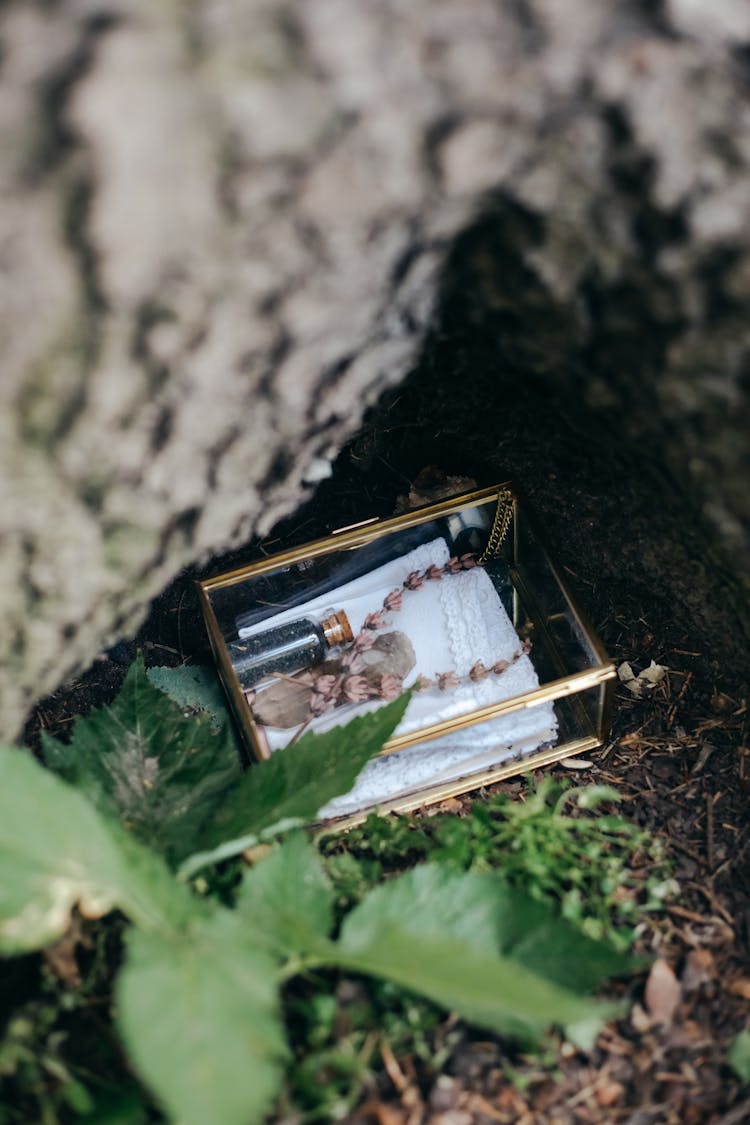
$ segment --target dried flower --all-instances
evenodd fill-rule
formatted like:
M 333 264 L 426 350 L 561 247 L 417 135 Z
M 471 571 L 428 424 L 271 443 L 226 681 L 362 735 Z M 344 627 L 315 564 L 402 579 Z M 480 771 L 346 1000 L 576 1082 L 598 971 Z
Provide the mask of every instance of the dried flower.
M 353 647 L 358 653 L 364 653 L 373 647 L 376 642 L 376 638 L 370 632 L 362 631 L 354 638 Z
M 341 668 L 352 673 L 360 672 L 364 665 L 360 655 L 360 650 L 351 647 L 348 651 L 343 654 L 340 660 Z
M 386 701 L 391 701 L 398 697 L 403 691 L 403 679 L 392 673 L 389 673 L 382 676 L 380 682 L 380 697 Z
M 385 620 L 384 613 L 382 610 L 373 613 L 369 613 L 366 617 L 363 624 L 363 628 L 367 630 L 376 630 L 385 627 Z
M 434 564 L 433 564 L 424 571 L 424 579 L 435 581 L 442 579 L 442 570 Z
M 508 661 L 504 660 L 498 660 L 492 667 L 492 672 L 496 675 L 500 675 L 507 671 L 508 667 L 510 666 Z
M 438 674 L 437 679 L 437 685 L 440 691 L 445 691 L 460 686 L 461 680 L 453 671 L 449 672 Z
M 370 695 L 369 685 L 365 677 L 358 675 L 354 675 L 346 678 L 343 684 L 343 691 L 347 700 L 354 703 L 362 702 L 368 699 Z
M 331 696 L 335 691 L 337 680 L 337 676 L 330 674 L 324 674 L 316 677 L 314 689 L 320 695 L 327 697 Z
M 326 711 L 332 708 L 334 704 L 334 700 L 332 696 L 321 694 L 316 691 L 312 693 L 309 702 L 309 708 L 312 715 L 317 716 L 321 715 Z
M 460 562 L 463 569 L 469 569 L 477 566 L 478 564 L 475 554 L 471 553 L 466 553 L 460 557 Z
M 480 681 L 486 678 L 489 674 L 489 669 L 487 669 L 481 660 L 475 663 L 470 670 L 469 675 L 470 679 L 474 681 Z
M 400 590 L 397 589 L 390 592 L 383 601 L 383 607 L 386 611 L 393 612 L 399 611 L 402 607 L 402 595 Z
M 458 557 L 453 556 L 449 559 L 444 568 L 445 573 L 456 574 L 462 570 L 462 565 Z
M 411 571 L 406 577 L 403 583 L 405 589 L 414 591 L 420 589 L 423 585 L 424 579 L 419 571 Z
M 528 655 L 533 647 L 533 643 L 531 639 L 527 637 L 523 640 L 522 645 L 522 650 L 523 654 Z
M 434 685 L 434 681 L 427 677 L 420 674 L 415 681 L 412 688 L 417 692 L 424 692 L 430 690 Z

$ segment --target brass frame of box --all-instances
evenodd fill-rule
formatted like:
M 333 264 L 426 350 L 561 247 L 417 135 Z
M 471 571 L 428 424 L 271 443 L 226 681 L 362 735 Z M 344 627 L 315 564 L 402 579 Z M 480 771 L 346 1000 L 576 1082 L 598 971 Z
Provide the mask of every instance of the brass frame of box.
M 412 733 L 391 738 L 380 752 L 385 755 L 538 703 L 571 697 L 598 685 L 600 692 L 596 730 L 591 734 L 540 750 L 451 782 L 446 782 L 381 804 L 380 811 L 408 811 L 579 754 L 586 753 L 600 747 L 608 731 L 616 670 L 550 555 L 544 538 L 517 489 L 510 481 L 496 486 L 467 493 L 391 519 L 371 519 L 335 531 L 331 535 L 198 583 L 199 598 L 213 652 L 249 759 L 261 760 L 270 756 L 242 693 L 209 596 L 212 592 L 272 571 L 336 551 L 357 548 L 399 530 L 418 525 L 510 493 L 513 502 L 511 579 L 515 598 L 521 598 L 536 628 L 542 633 L 561 674 L 558 678 L 524 694 L 435 723 Z M 518 512 L 530 527 L 560 592 L 588 645 L 596 655 L 598 663 L 583 671 L 565 674 L 563 657 L 523 579 L 523 562 L 519 559 Z M 364 818 L 354 814 L 330 823 L 344 828 Z M 592 726 L 579 704 L 585 726 Z

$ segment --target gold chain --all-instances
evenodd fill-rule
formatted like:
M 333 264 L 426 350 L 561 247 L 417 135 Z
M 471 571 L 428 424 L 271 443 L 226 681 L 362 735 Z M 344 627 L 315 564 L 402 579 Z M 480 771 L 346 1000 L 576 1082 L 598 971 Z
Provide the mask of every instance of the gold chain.
M 483 565 L 497 555 L 507 536 L 513 516 L 513 496 L 509 490 L 504 489 L 499 492 L 495 514 L 488 542 L 483 552 L 477 559 L 477 565 Z

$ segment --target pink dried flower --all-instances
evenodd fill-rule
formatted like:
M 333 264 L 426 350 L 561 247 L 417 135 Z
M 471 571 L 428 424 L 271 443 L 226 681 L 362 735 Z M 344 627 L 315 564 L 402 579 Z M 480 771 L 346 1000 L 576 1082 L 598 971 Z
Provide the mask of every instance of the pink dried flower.
M 430 690 L 434 685 L 434 681 L 423 675 L 419 675 L 414 683 L 413 688 L 416 692 L 424 692 Z
M 442 579 L 442 570 L 433 563 L 424 573 L 424 579 L 435 581 Z
M 392 673 L 389 673 L 382 676 L 380 682 L 380 697 L 386 701 L 391 701 L 397 698 L 403 692 L 403 682 L 402 678 Z
M 492 667 L 492 672 L 496 675 L 500 675 L 507 671 L 508 667 L 510 666 L 508 661 L 504 660 L 498 660 Z
M 460 678 L 453 672 L 448 672 L 437 675 L 437 685 L 440 691 L 445 691 L 460 686 Z
M 469 672 L 469 677 L 474 681 L 481 681 L 489 675 L 489 669 L 487 669 L 481 660 L 473 665 Z
M 362 675 L 353 675 L 346 678 L 343 685 L 344 694 L 347 700 L 354 703 L 366 701 L 370 694 L 368 682 Z
M 462 565 L 459 559 L 455 556 L 450 558 L 445 565 L 444 570 L 446 573 L 455 574 L 459 573 L 462 569 Z
M 389 593 L 384 600 L 383 607 L 386 611 L 393 612 L 399 611 L 402 607 L 402 595 L 400 590 L 396 589 Z
M 362 631 L 355 638 L 353 644 L 354 649 L 359 653 L 365 652 L 372 648 L 376 642 L 376 638 L 370 632 Z
M 469 569 L 477 566 L 478 564 L 475 554 L 471 553 L 466 553 L 460 557 L 460 562 L 463 569 Z
M 334 693 L 337 681 L 337 676 L 330 674 L 324 674 L 316 677 L 314 688 L 315 692 L 323 696 L 328 697 Z
M 363 663 L 359 652 L 356 648 L 351 648 L 342 656 L 340 662 L 342 669 L 346 670 L 353 673 L 362 671 Z
M 423 586 L 424 580 L 419 571 L 411 571 L 406 577 L 403 583 L 404 588 L 408 590 L 418 590 Z
M 523 654 L 528 655 L 533 647 L 533 641 L 529 638 L 525 638 L 522 643 L 522 650 Z
M 310 711 L 313 716 L 318 716 L 322 714 L 333 706 L 334 701 L 331 696 L 322 694 L 314 691 L 310 697 L 309 706 Z
M 367 630 L 375 630 L 385 627 L 385 619 L 383 611 L 378 611 L 373 613 L 369 613 L 366 617 L 363 624 L 363 628 Z

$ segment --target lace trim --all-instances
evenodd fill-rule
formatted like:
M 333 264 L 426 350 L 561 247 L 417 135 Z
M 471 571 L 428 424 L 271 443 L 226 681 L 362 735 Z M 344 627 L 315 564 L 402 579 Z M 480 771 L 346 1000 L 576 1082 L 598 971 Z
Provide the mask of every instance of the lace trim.
M 486 571 L 481 568 L 474 568 L 453 578 L 449 576 L 441 582 L 440 601 L 446 622 L 454 669 L 461 676 L 467 675 L 474 663 L 480 660 L 488 667 L 500 659 L 510 659 L 520 644 L 518 636 Z M 488 680 L 472 686 L 472 697 L 481 703 L 497 699 L 497 685 Z M 532 675 L 528 687 L 539 686 L 535 673 L 530 668 Z

